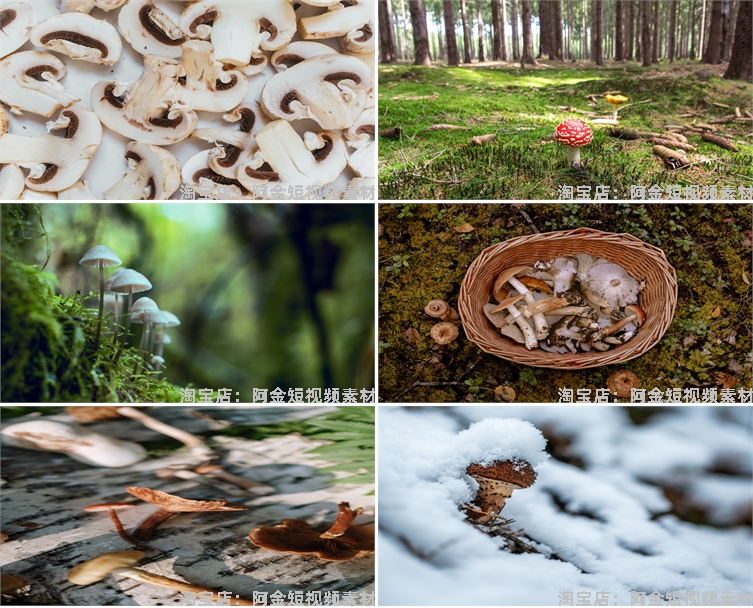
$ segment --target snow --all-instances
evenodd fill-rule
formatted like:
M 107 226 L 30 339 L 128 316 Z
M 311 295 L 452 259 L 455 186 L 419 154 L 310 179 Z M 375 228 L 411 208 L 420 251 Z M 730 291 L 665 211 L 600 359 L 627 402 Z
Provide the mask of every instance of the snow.
M 454 407 L 379 408 L 379 605 L 557 605 L 561 592 L 585 593 L 592 604 L 601 591 L 611 604 L 630 605 L 632 592 L 674 592 L 753 592 L 753 545 L 750 526 L 733 526 L 750 512 L 753 493 L 751 451 L 753 440 L 751 408 L 695 407 L 662 407 L 642 425 L 635 425 L 621 407 L 458 406 Z M 504 537 L 491 537 L 465 521 L 460 506 L 474 498 L 477 484 L 463 472 L 472 461 L 486 464 L 499 459 L 527 460 L 539 474 L 533 487 L 515 491 L 500 515 L 515 520 L 505 530 L 522 530 L 524 540 L 540 553 L 509 553 Z M 679 485 L 687 501 L 705 512 L 710 522 L 724 530 L 679 520 L 663 489 Z M 547 456 L 542 432 L 558 440 L 559 460 Z

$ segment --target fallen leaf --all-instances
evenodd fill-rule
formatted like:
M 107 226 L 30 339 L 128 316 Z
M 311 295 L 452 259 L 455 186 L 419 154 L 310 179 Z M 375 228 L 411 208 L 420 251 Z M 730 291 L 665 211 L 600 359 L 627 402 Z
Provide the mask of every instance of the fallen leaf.
M 419 333 L 416 329 L 412 328 L 408 328 L 403 334 L 404 339 L 407 343 L 412 345 L 416 343 L 420 337 Z
M 468 223 L 466 222 L 459 226 L 454 227 L 454 230 L 460 233 L 467 233 L 472 231 L 475 229 Z
M 745 246 L 753 248 L 753 230 L 743 230 L 743 234 L 744 234 L 746 238 L 742 241 L 742 245 Z
M 734 388 L 739 383 L 736 377 L 724 372 L 717 371 L 715 372 L 716 380 L 716 384 L 724 388 Z
M 712 318 L 717 318 L 721 316 L 721 309 L 718 305 L 715 310 L 712 313 Z
M 739 373 L 743 371 L 743 367 L 734 359 L 730 359 L 728 363 L 727 368 L 733 373 Z
M 495 138 L 497 134 L 485 134 L 487 135 L 475 136 L 471 139 L 471 144 L 476 145 L 481 145 L 487 143 Z
M 694 346 L 697 342 L 695 338 L 691 336 L 687 336 L 683 338 L 683 342 L 682 342 L 684 347 L 687 348 Z
M 445 366 L 437 356 L 433 356 L 429 361 L 429 364 L 433 367 L 437 369 L 443 369 L 446 367 Z
M 512 388 L 508 386 L 503 386 L 501 385 L 496 387 L 494 391 L 497 396 L 503 401 L 507 402 L 511 402 L 515 399 L 516 393 Z
M 379 223 L 378 226 L 378 236 L 382 236 L 384 232 L 384 229 L 381 223 Z
M 742 271 L 742 278 L 744 283 L 748 285 L 751 285 L 750 280 L 746 272 L 744 271 Z
M 730 330 L 726 339 L 724 340 L 730 344 L 734 344 L 736 343 L 736 339 L 737 331 L 734 329 L 730 329 Z

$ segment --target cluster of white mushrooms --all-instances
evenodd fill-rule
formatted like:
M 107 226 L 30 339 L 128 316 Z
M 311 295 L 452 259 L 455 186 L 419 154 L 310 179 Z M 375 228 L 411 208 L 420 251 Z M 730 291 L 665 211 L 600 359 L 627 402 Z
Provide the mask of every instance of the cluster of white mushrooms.
M 484 311 L 488 319 L 505 336 L 531 350 L 537 348 L 560 354 L 608 350 L 626 342 L 635 336 L 646 317 L 645 313 L 638 305 L 638 296 L 645 286 L 645 279 L 637 280 L 618 264 L 583 253 L 546 261 L 537 261 L 531 266 L 516 266 L 502 271 L 495 280 L 492 295 L 496 303 L 485 303 Z
M 31 113 L 55 119 L 47 123 L 48 133 L 34 137 L 12 132 L 6 108 L 0 106 L 0 200 L 27 198 L 94 199 L 83 177 L 103 138 L 103 127 L 130 140 L 123 143 L 127 169 L 123 179 L 113 178 L 104 200 L 167 200 L 183 185 L 207 194 L 204 198 L 243 199 L 321 198 L 333 181 L 342 185 L 334 197 L 363 198 L 375 189 L 374 0 L 277 0 L 253 1 L 201 0 L 187 2 L 177 21 L 152 0 L 61 0 L 60 13 L 38 22 L 34 8 L 25 2 L 0 3 L 0 72 L 2 76 L 0 99 L 13 114 Z M 67 65 L 53 51 L 73 61 L 90 62 L 103 78 L 92 87 L 87 107 L 63 85 Z M 188 139 L 195 138 L 215 144 L 180 164 L 174 153 L 164 148 Z M 143 57 L 143 73 L 127 74 L 127 78 L 107 79 L 125 54 Z M 117 11 L 117 29 L 106 20 L 88 14 L 94 9 Z M 212 126 L 221 115 L 228 126 Z M 18 50 L 28 42 L 39 50 Z

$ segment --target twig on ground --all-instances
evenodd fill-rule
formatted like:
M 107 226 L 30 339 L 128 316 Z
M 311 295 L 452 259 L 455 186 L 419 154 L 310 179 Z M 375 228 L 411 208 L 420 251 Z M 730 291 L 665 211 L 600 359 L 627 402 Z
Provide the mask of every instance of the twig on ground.
M 533 229 L 535 233 L 540 233 L 540 231 L 535 224 L 532 219 L 529 215 L 525 210 L 521 208 L 519 212 L 521 215 L 532 229 Z

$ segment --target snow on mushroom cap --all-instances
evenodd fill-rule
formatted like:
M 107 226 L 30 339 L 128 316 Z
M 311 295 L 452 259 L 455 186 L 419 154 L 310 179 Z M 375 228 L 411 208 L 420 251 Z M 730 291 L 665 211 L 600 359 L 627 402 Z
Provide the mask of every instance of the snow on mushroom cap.
M 555 139 L 561 144 L 572 147 L 576 147 L 589 144 L 593 138 L 593 131 L 583 120 L 575 118 L 565 120 L 559 124 L 555 130 Z

